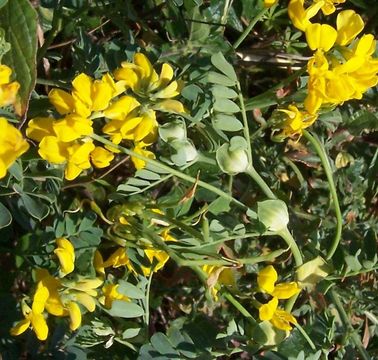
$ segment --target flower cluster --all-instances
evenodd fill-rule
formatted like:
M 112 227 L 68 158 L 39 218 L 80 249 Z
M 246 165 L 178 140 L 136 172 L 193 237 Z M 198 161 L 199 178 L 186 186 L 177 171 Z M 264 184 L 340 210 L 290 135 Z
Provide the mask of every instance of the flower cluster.
M 296 324 L 296 319 L 291 314 L 277 307 L 280 300 L 288 299 L 300 292 L 297 282 L 283 283 L 276 284 L 278 277 L 277 273 L 273 266 L 269 265 L 260 271 L 257 279 L 258 285 L 261 291 L 270 295 L 272 298 L 268 303 L 264 304 L 259 307 L 259 319 L 265 321 L 270 321 L 273 326 L 281 330 L 291 330 L 292 328 L 290 324 Z
M 66 276 L 74 271 L 75 254 L 73 245 L 68 239 L 60 238 L 56 240 L 57 246 L 54 252 L 57 256 L 60 264 L 59 273 L 59 277 L 52 276 L 46 269 L 37 269 L 35 273 L 36 283 L 37 283 L 31 307 L 27 303 L 28 297 L 24 298 L 21 306 L 23 314 L 25 318 L 16 324 L 11 330 L 11 334 L 15 336 L 22 334 L 30 327 L 32 328 L 39 340 L 46 340 L 49 331 L 46 320 L 48 314 L 58 317 L 69 317 L 70 321 L 70 328 L 73 332 L 81 325 L 82 319 L 82 312 L 88 311 L 93 312 L 96 307 L 96 298 L 99 296 L 97 288 L 104 283 L 101 278 L 84 278 L 78 275 L 67 280 Z
M 7 119 L 0 117 L 0 127 L 2 130 L 0 134 L 0 179 L 5 177 L 7 173 L 7 169 L 13 164 L 15 160 L 28 150 L 29 146 L 19 130 L 9 123 Z M 0 107 L 11 105 L 15 105 L 17 94 L 20 86 L 18 82 L 11 82 L 10 79 L 13 71 L 6 65 L 0 65 Z
M 147 277 L 163 268 L 170 256 L 162 249 L 157 249 L 150 244 L 143 246 L 146 264 L 137 266 L 129 259 L 126 246 L 118 246 L 114 250 L 111 246 L 112 251 L 105 261 L 99 248 L 94 252 L 93 261 L 93 266 L 97 276 L 90 275 L 85 277 L 75 273 L 75 247 L 72 241 L 66 238 L 59 238 L 55 240 L 56 245 L 53 253 L 58 261 L 57 276 L 53 276 L 48 270 L 39 268 L 35 272 L 36 287 L 32 299 L 27 296 L 21 301 L 21 307 L 24 319 L 18 322 L 11 330 L 11 334 L 16 336 L 21 334 L 31 327 L 39 340 L 46 340 L 49 331 L 46 320 L 49 315 L 69 318 L 69 327 L 73 331 L 80 327 L 83 313 L 95 311 L 97 302 L 107 309 L 111 309 L 114 300 L 130 302 L 129 298 L 120 291 L 120 285 L 114 282 L 112 271 L 123 267 L 131 274 L 141 274 Z M 123 226 L 124 230 L 133 229 L 132 223 L 136 213 L 132 215 L 120 214 L 118 225 Z M 177 241 L 169 234 L 168 229 L 158 229 L 160 240 L 165 241 Z M 159 221 L 152 218 L 149 223 L 153 225 Z M 152 209 L 152 213 L 162 213 L 157 209 Z M 166 225 L 163 221 L 159 224 Z
M 311 125 L 316 119 L 322 107 L 327 108 L 333 107 L 352 99 L 361 99 L 364 93 L 371 87 L 375 86 L 378 82 L 378 60 L 373 57 L 376 46 L 373 34 L 366 34 L 361 37 L 357 38 L 364 28 L 364 23 L 361 17 L 352 10 L 345 10 L 338 13 L 336 20 L 336 27 L 326 24 L 314 23 L 310 21 L 321 9 L 325 16 L 335 12 L 335 4 L 339 4 L 345 1 L 328 1 L 320 0 L 316 1 L 306 9 L 303 0 L 291 0 L 288 7 L 288 12 L 294 26 L 305 33 L 308 46 L 314 53 L 307 65 L 307 69 L 309 76 L 307 87 L 307 95 L 303 105 L 304 110 L 300 111 L 295 105 L 291 105 L 288 110 L 277 110 L 285 113 L 286 119 L 281 125 L 280 138 L 302 134 L 302 130 Z
M 106 73 L 101 79 L 96 80 L 85 74 L 78 75 L 72 82 L 72 89 L 70 93 L 60 89 L 52 89 L 48 96 L 60 118 L 48 117 L 39 117 L 29 120 L 27 135 L 32 139 L 39 142 L 39 153 L 42 158 L 53 164 L 65 164 L 65 179 L 73 180 L 92 165 L 98 168 L 104 168 L 108 166 L 118 151 L 116 146 L 101 147 L 95 145 L 91 136 L 98 127 L 94 125 L 94 121 L 101 122 L 100 118 L 104 119 L 100 126 L 102 133 L 108 135 L 114 144 L 118 145 L 123 141 L 128 141 L 135 152 L 149 158 L 154 158 L 154 154 L 145 148 L 156 141 L 158 124 L 156 118 L 156 110 L 172 112 L 184 112 L 181 102 L 171 99 L 179 94 L 179 85 L 177 81 L 172 81 L 174 75 L 172 67 L 164 63 L 159 77 L 145 55 L 137 52 L 132 63 L 124 62 L 121 68 L 115 70 L 114 74 Z M 132 156 L 132 161 L 137 169 L 143 168 L 146 163 Z

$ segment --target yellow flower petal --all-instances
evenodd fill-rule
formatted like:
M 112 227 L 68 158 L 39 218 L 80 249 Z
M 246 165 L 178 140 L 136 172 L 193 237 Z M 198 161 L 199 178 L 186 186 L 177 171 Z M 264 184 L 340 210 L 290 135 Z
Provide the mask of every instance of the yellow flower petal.
M 136 153 L 143 156 L 151 159 L 155 159 L 155 156 L 153 152 L 146 150 L 140 145 L 138 144 L 136 144 L 135 148 L 132 150 Z M 134 156 L 132 156 L 131 159 L 136 169 L 139 170 L 144 168 L 146 163 L 145 161 Z
M 58 256 L 61 268 L 61 272 L 64 276 L 72 272 L 74 269 L 75 254 L 73 246 L 69 240 L 62 238 L 60 238 L 56 240 L 58 247 L 58 248 L 54 250 L 54 253 Z
M 296 28 L 302 31 L 305 31 L 307 27 L 311 24 L 309 20 L 316 15 L 324 4 L 324 1 L 319 1 L 318 3 L 314 3 L 306 9 L 304 7 L 304 0 L 291 0 L 288 6 L 288 13 L 291 20 Z
M 332 48 L 335 43 L 336 39 L 338 35 L 336 30 L 330 25 L 324 24 L 314 23 L 316 24 L 310 24 L 306 29 L 306 39 L 309 46 L 311 50 L 315 50 L 320 49 L 324 50 L 326 52 Z
M 292 330 L 292 325 L 291 327 L 290 323 L 295 324 L 297 323 L 296 319 L 289 313 L 283 310 L 279 310 L 277 309 L 274 314 L 270 321 L 272 325 L 281 330 L 288 331 Z
M 273 317 L 275 312 L 276 312 L 278 304 L 278 299 L 274 297 L 274 298 L 267 303 L 268 304 L 263 304 L 259 309 L 259 316 L 260 320 L 264 321 L 265 320 L 271 320 Z
M 47 288 L 47 287 L 44 286 L 42 282 L 38 282 L 37 289 L 33 298 L 33 300 L 32 309 L 33 313 L 41 314 L 44 310 L 45 306 L 45 304 L 49 296 L 49 292 Z
M 95 310 L 96 304 L 95 299 L 91 296 L 85 293 L 81 292 L 82 293 L 76 293 L 75 296 L 76 300 L 86 308 L 89 312 L 93 312 Z
M 176 100 L 168 99 L 170 100 L 165 100 L 160 102 L 157 104 L 156 104 L 154 108 L 157 110 L 164 111 L 171 113 L 185 113 L 186 111 L 183 105 L 180 101 Z
M 36 335 L 39 340 L 46 340 L 46 339 L 48 335 L 48 327 L 45 319 L 43 315 L 41 314 L 34 314 L 34 312 L 31 318 L 31 323 L 34 331 Z
M 92 99 L 91 97 L 92 93 L 92 89 L 93 79 L 87 75 L 83 73 L 82 73 L 75 77 L 76 78 L 72 81 L 73 89 L 73 94 L 84 104 L 89 108 L 93 107 L 92 106 Z
M 295 282 L 291 282 L 289 283 L 285 283 L 277 284 L 274 289 L 272 296 L 276 297 L 279 299 L 288 299 L 292 297 L 294 295 L 300 292 L 300 288 L 299 288 L 297 283 Z
M 95 147 L 95 149 L 90 153 L 92 164 L 98 168 L 103 168 L 109 166 L 111 161 L 114 159 L 114 154 L 111 152 L 101 147 Z
M 26 130 L 26 135 L 30 138 L 36 141 L 40 142 L 46 136 L 55 136 L 55 133 L 53 129 L 53 125 L 54 119 L 49 117 L 36 117 L 38 118 L 31 119 L 28 124 L 28 128 Z
M 140 67 L 143 71 L 143 77 L 145 81 L 145 85 L 151 84 L 152 83 L 156 83 L 158 80 L 158 76 L 147 57 L 144 54 L 140 53 L 136 53 L 134 56 L 134 64 L 135 64 Z
M 70 302 L 68 305 L 68 310 L 70 318 L 70 329 L 73 331 L 80 327 L 82 319 L 81 312 L 80 308 L 78 304 L 74 302 Z
M 49 92 L 48 96 L 49 100 L 59 113 L 59 114 L 64 115 L 74 111 L 74 100 L 72 96 L 72 95 L 65 91 L 60 89 L 53 89 Z
M 123 96 L 111 105 L 110 106 L 104 113 L 105 117 L 106 117 L 113 120 L 124 120 L 129 113 L 140 105 L 140 103 L 134 98 L 130 96 Z
M 78 139 L 83 136 L 87 136 L 93 134 L 92 122 L 90 119 L 84 118 L 75 114 L 69 114 L 64 119 L 57 121 L 53 122 L 53 128 L 58 139 L 63 142 L 70 142 L 74 140 Z
M 12 69 L 5 65 L 0 65 L 0 85 L 7 84 L 10 82 L 10 77 L 12 73 Z
M 11 328 L 10 333 L 12 336 L 16 336 L 20 335 L 26 331 L 29 328 L 30 324 L 30 320 L 28 319 L 24 319 L 20 321 L 15 325 L 15 326 Z
M 257 280 L 259 288 L 269 294 L 272 294 L 274 290 L 275 284 L 278 278 L 277 272 L 271 264 L 260 271 L 258 274 Z
M 100 111 L 104 110 L 109 106 L 110 100 L 111 100 L 113 96 L 114 90 L 108 83 L 98 80 L 97 80 L 93 82 L 92 89 L 92 102 L 93 100 L 92 109 L 94 111 Z
M 364 27 L 364 23 L 360 15 L 353 10 L 344 10 L 339 13 L 337 17 L 337 30 L 338 34 L 337 39 L 337 43 L 342 46 L 347 45 L 352 42 L 357 35 L 362 31 Z
M 93 265 L 97 273 L 102 274 L 100 275 L 105 275 L 104 263 L 103 258 L 101 254 L 97 249 L 94 254 Z
M 15 105 L 16 99 L 17 94 L 20 87 L 20 84 L 17 82 L 13 82 L 8 84 L 0 85 L 0 107 L 11 105 Z

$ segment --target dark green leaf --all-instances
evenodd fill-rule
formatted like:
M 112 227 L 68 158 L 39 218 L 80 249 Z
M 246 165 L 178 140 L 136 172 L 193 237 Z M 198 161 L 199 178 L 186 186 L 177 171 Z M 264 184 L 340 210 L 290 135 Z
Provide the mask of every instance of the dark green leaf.
M 20 101 L 20 108 L 16 110 L 22 115 L 27 111 L 29 101 L 31 92 L 34 88 L 36 79 L 36 68 L 37 32 L 37 14 L 29 0 L 13 0 L 8 2 L 5 6 L 0 9 L 0 24 L 6 31 L 6 39 L 11 45 L 11 49 L 8 53 L 4 55 L 3 62 L 12 68 L 16 80 L 22 85 L 19 91 Z
M 129 318 L 133 318 L 138 317 L 144 315 L 144 310 L 138 305 L 134 303 L 120 300 L 114 300 L 111 309 L 107 312 L 112 316 L 116 317 Z
M 1 229 L 10 225 L 12 221 L 12 216 L 8 209 L 1 203 L 0 204 L 0 229 Z
M 237 81 L 237 77 L 235 71 L 233 67 L 230 63 L 228 63 L 221 52 L 215 53 L 217 54 L 212 55 L 211 60 L 212 64 L 220 71 L 232 81 L 235 82 Z

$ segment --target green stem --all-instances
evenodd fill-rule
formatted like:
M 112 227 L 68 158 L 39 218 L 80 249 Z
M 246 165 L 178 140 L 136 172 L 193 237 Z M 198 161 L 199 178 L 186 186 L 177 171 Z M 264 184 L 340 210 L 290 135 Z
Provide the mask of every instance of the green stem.
M 293 254 L 295 263 L 297 268 L 303 264 L 303 260 L 299 248 L 291 234 L 288 229 L 279 232 L 276 234 L 282 237 L 282 238 L 287 244 L 289 246 L 292 253 Z M 299 295 L 300 294 L 297 294 L 293 296 L 286 302 L 285 309 L 286 311 L 290 313 Z
M 59 30 L 61 23 L 61 18 L 60 16 L 62 11 L 63 5 L 63 1 L 59 0 L 54 11 L 51 25 L 51 29 L 48 34 L 48 35 L 40 49 L 38 50 L 37 57 L 37 63 L 42 60 L 49 47 L 52 43 L 59 32 Z
M 327 254 L 326 260 L 330 260 L 332 258 L 336 250 L 341 239 L 342 229 L 342 216 L 336 189 L 333 177 L 333 173 L 326 153 L 320 141 L 316 135 L 312 135 L 304 129 L 303 134 L 308 141 L 312 144 L 320 159 L 327 177 L 328 182 L 331 196 L 333 201 L 333 205 L 336 216 L 336 233 Z
M 240 82 L 238 80 L 237 85 L 238 95 L 241 111 L 243 122 L 243 131 L 244 137 L 247 143 L 248 162 L 250 167 L 252 168 L 252 152 L 250 135 L 249 128 L 248 120 L 246 112 L 244 100 L 241 88 Z
M 148 279 L 147 287 L 146 291 L 146 295 L 145 302 L 146 300 L 145 307 L 145 321 L 147 328 L 149 325 L 149 320 L 150 316 L 149 312 L 150 294 L 151 283 L 152 283 L 153 272 L 152 270 Z
M 255 319 L 253 317 L 243 305 L 237 300 L 236 300 L 234 296 L 226 290 L 224 289 L 222 292 L 222 294 L 239 312 L 253 324 L 257 323 Z M 207 275 L 201 268 L 197 267 L 192 267 L 193 271 L 195 271 L 203 283 L 207 286 Z
M 330 291 L 329 293 L 333 303 L 335 306 L 340 316 L 342 322 L 345 327 L 350 334 L 350 336 L 357 349 L 361 356 L 361 359 L 366 360 L 370 360 L 370 357 L 366 350 L 362 345 L 360 337 L 351 324 L 348 316 L 345 311 L 344 307 L 340 300 L 339 296 L 333 287 Z
M 234 296 L 228 292 L 223 292 L 223 296 L 243 315 L 247 320 L 253 324 L 257 324 L 256 320 L 253 317 L 240 303 L 240 302 L 236 300 Z
M 257 172 L 254 168 L 253 166 L 249 166 L 245 172 L 248 175 L 254 180 L 264 193 L 269 199 L 277 199 L 277 198 L 263 179 Z
M 311 339 L 303 328 L 298 324 L 294 324 L 294 325 L 299 331 L 305 339 L 310 346 L 312 350 L 316 350 L 315 344 L 313 343 Z
M 298 246 L 288 229 L 284 230 L 276 233 L 286 242 L 286 243 L 290 248 L 291 252 L 293 253 L 294 259 L 296 266 L 297 267 L 302 266 L 303 262 L 302 256 Z
M 156 160 L 148 158 L 135 152 L 131 150 L 115 144 L 108 140 L 96 134 L 92 134 L 91 137 L 95 140 L 103 144 L 117 149 L 126 154 L 144 161 L 147 163 L 159 168 L 177 177 L 197 185 L 210 191 L 218 195 L 223 198 L 228 200 L 232 202 L 244 210 L 248 210 L 248 207 L 230 195 L 218 188 L 207 183 L 190 176 L 172 168 Z
M 261 20 L 268 10 L 269 9 L 265 8 L 262 10 L 252 19 L 247 27 L 240 36 L 234 44 L 233 47 L 234 50 L 236 50 L 241 44 L 249 34 L 257 23 L 258 22 Z

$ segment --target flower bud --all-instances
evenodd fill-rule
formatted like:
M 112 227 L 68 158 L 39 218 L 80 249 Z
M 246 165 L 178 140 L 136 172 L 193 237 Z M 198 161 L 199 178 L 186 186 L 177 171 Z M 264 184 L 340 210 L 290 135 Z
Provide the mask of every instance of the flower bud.
M 270 231 L 277 232 L 286 229 L 287 225 L 289 222 L 289 216 L 287 207 L 285 202 L 281 200 L 266 200 L 258 203 L 258 218 L 261 223 Z
M 185 124 L 183 121 L 179 120 L 175 120 L 175 121 L 170 122 L 163 125 L 159 126 L 159 134 L 161 139 L 165 142 L 169 142 L 173 140 L 182 140 L 186 139 L 186 129 Z
M 216 158 L 219 166 L 223 172 L 228 174 L 233 175 L 243 172 L 248 168 L 249 164 L 248 154 L 245 147 L 245 143 L 241 142 L 242 143 L 238 144 L 237 143 L 239 137 L 235 137 L 231 139 L 230 144 L 224 144 L 217 150 L 216 154 Z

